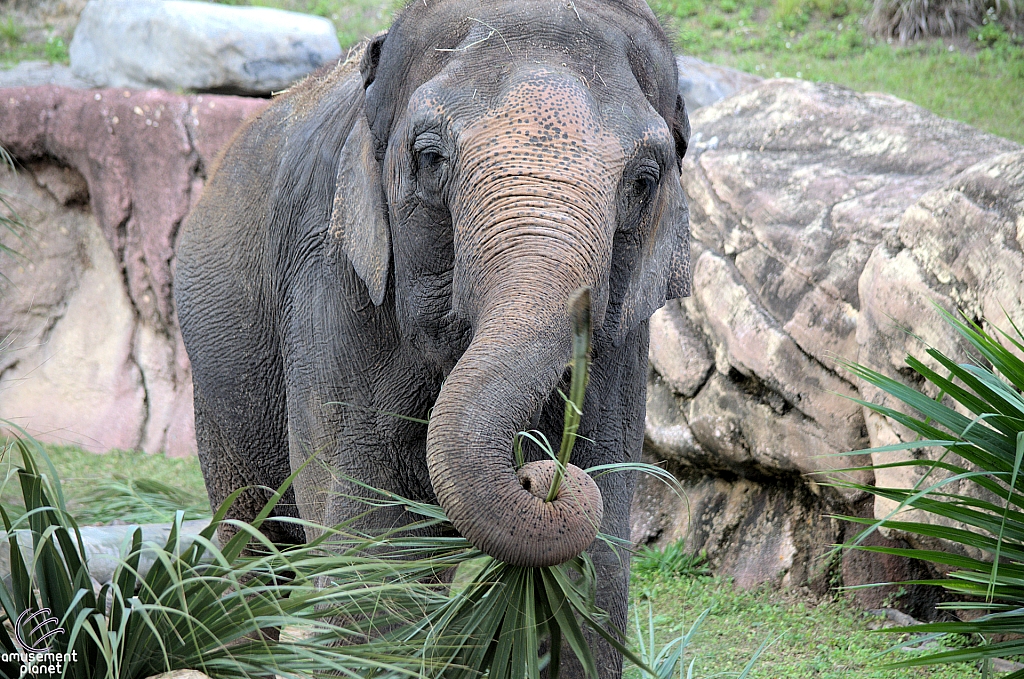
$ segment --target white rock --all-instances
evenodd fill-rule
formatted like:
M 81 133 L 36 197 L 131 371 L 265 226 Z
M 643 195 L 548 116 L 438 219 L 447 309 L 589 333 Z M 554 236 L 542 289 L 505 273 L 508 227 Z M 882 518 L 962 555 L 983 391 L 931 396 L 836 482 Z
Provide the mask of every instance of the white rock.
M 117 567 L 121 564 L 136 529 L 141 529 L 143 548 L 138 566 L 138 574 L 144 578 L 156 561 L 157 551 L 152 545 L 162 549 L 169 539 L 172 524 L 134 524 L 115 526 L 84 526 L 79 528 L 84 553 L 89 564 L 89 574 L 97 583 L 104 584 L 110 582 Z M 210 525 L 210 521 L 206 519 L 181 522 L 177 554 L 182 554 L 193 544 L 200 533 Z M 32 532 L 27 529 L 15 530 L 23 560 L 31 565 L 34 553 Z M 5 532 L 0 531 L 0 577 L 7 578 L 11 574 L 10 543 Z M 215 534 L 210 542 L 219 548 L 220 544 Z M 212 561 L 212 554 L 206 553 L 204 562 Z
M 233 7 L 187 0 L 90 0 L 84 10 L 69 49 L 73 75 L 100 87 L 179 89 L 260 95 L 284 89 L 322 65 L 338 58 L 341 52 L 334 27 L 328 19 L 263 7 Z

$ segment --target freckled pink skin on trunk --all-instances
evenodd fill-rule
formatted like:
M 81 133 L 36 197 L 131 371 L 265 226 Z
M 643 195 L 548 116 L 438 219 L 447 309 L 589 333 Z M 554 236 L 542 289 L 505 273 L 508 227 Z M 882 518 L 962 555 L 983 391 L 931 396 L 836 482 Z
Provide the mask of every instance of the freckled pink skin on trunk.
M 446 380 L 433 409 L 427 440 L 427 462 L 435 494 L 457 529 L 479 549 L 502 561 L 521 566 L 549 566 L 567 561 L 590 547 L 602 522 L 603 508 L 600 491 L 587 474 L 572 464 L 556 500 L 544 502 L 554 471 L 554 461 L 533 462 L 516 472 L 512 460 L 512 440 L 555 388 L 569 359 L 571 335 L 566 304 L 573 291 L 585 285 L 605 291 L 611 253 L 614 196 L 624 157 L 619 142 L 601 128 L 588 91 L 570 74 L 537 68 L 522 75 L 497 107 L 459 135 L 464 145 L 459 185 L 453 190 L 452 211 L 456 241 L 455 305 L 475 321 L 473 340 Z M 608 298 L 594 299 L 594 325 L 600 323 Z

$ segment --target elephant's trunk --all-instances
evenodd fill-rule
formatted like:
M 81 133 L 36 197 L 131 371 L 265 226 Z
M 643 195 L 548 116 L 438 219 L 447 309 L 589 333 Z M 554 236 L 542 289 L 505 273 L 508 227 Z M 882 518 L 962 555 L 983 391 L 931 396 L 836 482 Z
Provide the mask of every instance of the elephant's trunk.
M 567 301 L 577 287 L 593 287 L 595 328 L 602 320 L 608 298 L 607 285 L 602 285 L 610 261 L 615 188 L 623 163 L 619 141 L 603 131 L 589 91 L 572 75 L 537 67 L 523 71 L 493 112 L 463 132 L 464 152 L 460 186 L 453 191 L 452 209 L 456 250 L 453 311 L 471 318 L 475 337 L 444 383 L 433 410 L 427 437 L 427 462 L 434 491 L 456 528 L 477 547 L 501 561 L 524 566 L 557 565 L 579 554 L 591 544 L 601 523 L 603 507 L 597 485 L 581 470 L 571 465 L 558 498 L 546 503 L 554 463 L 536 462 L 515 471 L 512 450 L 514 434 L 524 429 L 555 388 L 568 362 L 571 340 Z
M 490 317 L 494 320 L 478 331 L 474 341 L 448 377 L 433 410 L 427 437 L 427 460 L 433 486 L 440 503 L 459 532 L 480 549 L 499 560 L 519 566 L 548 566 L 564 562 L 583 552 L 592 542 L 601 523 L 603 506 L 597 485 L 581 469 L 571 465 L 555 501 L 545 502 L 554 469 L 553 461 L 529 463 L 516 473 L 512 459 L 512 439 L 527 423 L 559 379 L 567 357 L 565 343 L 553 337 L 536 337 L 528 344 L 508 344 L 509 327 L 504 327 L 499 315 Z

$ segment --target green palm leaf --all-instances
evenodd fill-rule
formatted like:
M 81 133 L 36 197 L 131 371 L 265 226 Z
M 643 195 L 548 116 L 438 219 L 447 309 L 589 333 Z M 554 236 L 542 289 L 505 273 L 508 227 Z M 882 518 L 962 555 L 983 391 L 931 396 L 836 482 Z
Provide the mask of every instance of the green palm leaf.
M 1024 640 L 991 642 L 989 634 L 1020 634 L 1024 627 L 1024 506 L 1024 476 L 1020 475 L 1024 454 L 1024 360 L 978 324 L 961 320 L 939 308 L 939 313 L 982 359 L 978 364 L 959 364 L 932 347 L 926 352 L 947 374 L 943 376 L 915 357 L 907 357 L 906 365 L 939 393 L 936 399 L 868 368 L 850 363 L 843 364 L 856 376 L 907 405 L 916 415 L 860 400 L 862 404 L 917 433 L 921 440 L 858 452 L 868 453 L 940 447 L 948 452 L 940 460 L 914 459 L 880 466 L 876 468 L 920 467 L 926 472 L 914 488 L 885 488 L 837 482 L 842 486 L 862 489 L 897 503 L 897 508 L 881 520 L 848 517 L 844 519 L 869 526 L 847 548 L 919 559 L 952 568 L 947 578 L 913 582 L 943 586 L 956 598 L 942 608 L 985 610 L 988 614 L 973 621 L 933 623 L 893 631 L 942 634 L 951 633 L 981 635 L 982 645 L 928 654 L 886 666 L 902 667 L 1003 658 L 1024 653 Z M 860 544 L 867 533 L 880 527 L 978 550 L 967 554 L 928 549 L 872 547 Z M 1011 347 L 1024 353 L 1020 329 L 1011 321 L 1017 337 L 998 331 Z M 943 521 L 903 520 L 899 514 L 910 508 Z M 947 474 L 939 480 L 927 481 L 936 470 Z M 948 400 L 963 409 L 970 417 L 947 405 Z M 1023 671 L 1008 676 L 1024 676 Z

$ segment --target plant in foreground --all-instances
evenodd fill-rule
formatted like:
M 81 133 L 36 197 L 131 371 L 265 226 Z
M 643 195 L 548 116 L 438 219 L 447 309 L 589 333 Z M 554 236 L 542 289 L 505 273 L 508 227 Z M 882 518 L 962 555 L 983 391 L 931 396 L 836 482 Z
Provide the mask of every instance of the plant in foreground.
M 598 674 L 584 627 L 607 640 L 646 673 L 663 679 L 673 674 L 680 655 L 668 653 L 649 658 L 630 652 L 595 601 L 595 571 L 587 554 L 550 568 L 516 568 L 485 556 L 461 537 L 425 537 L 416 529 L 452 533 L 442 509 L 371 489 L 370 507 L 401 507 L 419 518 L 400 533 L 369 537 L 351 531 L 352 522 L 329 528 L 293 519 L 269 518 L 291 478 L 251 525 L 224 518 L 240 489 L 219 508 L 208 527 L 190 541 L 181 536 L 182 511 L 177 512 L 166 544 L 146 544 L 137 529 L 123 545 L 123 556 L 109 583 L 94 584 L 78 525 L 67 510 L 57 474 L 41 446 L 25 437 L 11 441 L 6 452 L 16 451 L 24 464 L 16 473 L 26 512 L 15 520 L 0 506 L 11 557 L 10 579 L 0 584 L 0 673 L 8 677 L 57 672 L 73 678 L 134 679 L 176 669 L 197 669 L 215 677 L 420 676 L 537 678 L 546 663 L 549 677 L 557 677 L 564 643 L 591 676 Z M 564 471 L 575 435 L 586 379 L 587 328 L 577 328 L 574 380 L 566 406 L 566 433 L 557 460 Z M 302 546 L 280 547 L 269 542 L 258 529 L 267 520 L 287 520 L 315 530 L 320 537 Z M 458 567 L 472 571 L 450 590 L 438 582 Z M 218 548 L 214 534 L 226 525 L 235 535 Z M 596 474 L 619 469 L 613 465 L 588 470 Z M 549 652 L 541 658 L 541 645 L 547 639 Z M 31 549 L 22 550 L 22 540 L 31 540 Z M 287 642 L 277 641 L 283 629 Z
M 968 622 L 942 622 L 888 631 L 943 634 L 978 634 L 984 641 L 981 645 L 929 654 L 891 665 L 908 666 L 1005 658 L 1024 653 L 1024 520 L 1024 395 L 1024 360 L 974 322 L 963 322 L 941 309 L 942 316 L 988 365 L 959 364 L 932 347 L 926 353 L 941 366 L 942 375 L 912 356 L 905 360 L 910 369 L 940 391 L 934 400 L 919 391 L 862 366 L 846 362 L 846 367 L 860 378 L 890 394 L 921 414 L 917 417 L 862 400 L 863 405 L 903 425 L 920 436 L 920 440 L 877 448 L 864 452 L 888 452 L 942 446 L 948 453 L 937 459 L 912 459 L 876 467 L 921 467 L 924 473 L 915 488 L 884 488 L 849 484 L 898 503 L 897 509 L 881 521 L 844 516 L 849 521 L 870 525 L 849 547 L 919 559 L 950 568 L 949 578 L 911 583 L 942 586 L 963 600 L 940 605 L 947 609 L 984 611 L 988 614 Z M 982 559 L 940 550 L 872 547 L 859 544 L 863 536 L 880 526 L 970 548 L 967 553 L 984 554 Z M 943 523 L 901 520 L 898 512 L 909 507 L 937 516 Z M 1011 347 L 1024 355 L 1024 334 L 1014 325 L 1016 336 L 998 331 Z M 957 482 L 973 486 L 974 492 L 949 493 L 945 486 Z M 944 470 L 949 476 L 941 481 L 930 478 L 934 470 Z M 1007 679 L 1024 679 L 1024 669 L 1008 675 Z M 944 403 L 948 397 L 960 410 Z
M 75 521 L 65 510 L 58 478 L 38 465 L 45 452 L 30 440 L 16 438 L 7 448 L 17 450 L 25 466 L 17 472 L 26 512 L 14 523 L 0 506 L 10 550 L 10 577 L 0 584 L 3 624 L 0 628 L 0 674 L 6 677 L 58 673 L 65 677 L 106 679 L 146 677 L 173 669 L 199 669 L 215 677 L 251 677 L 274 673 L 288 678 L 347 675 L 415 676 L 428 667 L 409 647 L 366 642 L 335 648 L 339 639 L 367 639 L 375 635 L 375 626 L 398 626 L 420 617 L 421 607 L 440 604 L 441 595 L 423 581 L 446 561 L 443 555 L 428 563 L 365 557 L 366 542 L 331 529 L 305 546 L 282 549 L 268 542 L 257 530 L 273 509 L 273 501 L 251 526 L 224 519 L 231 497 L 194 541 L 182 539 L 182 512 L 177 513 L 166 545 L 143 543 L 139 529 L 129 538 L 111 581 L 98 586 L 91 579 L 84 545 Z M 302 638 L 278 644 L 275 631 L 282 627 L 302 628 Z M 226 523 L 238 533 L 219 549 L 213 533 Z M 151 562 L 145 574 L 139 564 Z

